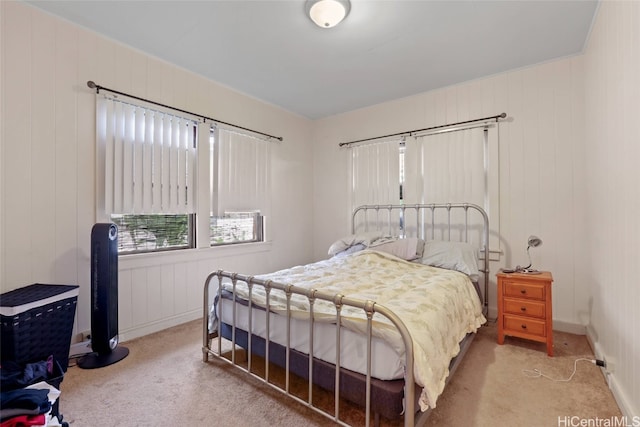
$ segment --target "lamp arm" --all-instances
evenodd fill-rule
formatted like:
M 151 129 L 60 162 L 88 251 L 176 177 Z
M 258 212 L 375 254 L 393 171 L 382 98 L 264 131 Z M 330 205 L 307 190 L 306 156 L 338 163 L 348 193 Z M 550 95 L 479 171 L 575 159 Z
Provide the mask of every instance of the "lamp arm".
M 532 263 L 529 250 L 530 246 L 527 246 L 527 253 L 529 261 L 529 265 L 523 268 L 524 270 L 528 270 L 532 265 Z

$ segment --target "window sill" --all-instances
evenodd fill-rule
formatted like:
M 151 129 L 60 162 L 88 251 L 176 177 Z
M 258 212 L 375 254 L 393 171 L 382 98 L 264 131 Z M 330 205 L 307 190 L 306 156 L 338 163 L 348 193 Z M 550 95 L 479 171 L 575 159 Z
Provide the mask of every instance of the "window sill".
M 251 243 L 243 243 L 202 248 L 185 249 L 157 252 L 135 254 L 121 255 L 118 258 L 119 268 L 126 269 L 164 265 L 171 263 L 189 262 L 212 259 L 240 256 L 266 252 L 270 251 L 272 247 L 272 242 Z

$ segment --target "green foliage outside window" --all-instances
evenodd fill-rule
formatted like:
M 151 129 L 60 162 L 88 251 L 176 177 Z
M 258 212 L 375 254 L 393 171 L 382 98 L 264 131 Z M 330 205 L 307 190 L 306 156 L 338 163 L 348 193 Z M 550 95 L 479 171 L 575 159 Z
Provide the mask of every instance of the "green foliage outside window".
M 112 215 L 111 219 L 118 227 L 119 231 L 118 246 L 121 253 L 145 252 L 169 249 L 187 248 L 192 247 L 190 215 L 173 215 L 151 214 L 149 215 Z
M 210 244 L 213 246 L 237 243 L 255 242 L 262 241 L 263 235 L 262 218 L 258 212 L 232 212 L 220 217 L 210 217 Z

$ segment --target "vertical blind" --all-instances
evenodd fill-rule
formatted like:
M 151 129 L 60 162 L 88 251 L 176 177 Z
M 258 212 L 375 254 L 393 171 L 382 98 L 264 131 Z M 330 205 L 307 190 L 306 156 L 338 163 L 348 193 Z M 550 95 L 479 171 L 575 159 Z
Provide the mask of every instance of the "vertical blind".
M 475 128 L 466 130 L 408 138 L 406 142 L 405 167 L 406 178 L 405 187 L 405 203 L 430 203 L 469 202 L 485 207 L 487 174 L 486 161 L 486 148 L 483 128 Z
M 212 168 L 212 196 L 211 211 L 213 215 L 222 216 L 227 212 L 236 212 L 259 211 L 265 215 L 269 209 L 270 183 L 270 163 L 271 159 L 269 142 L 251 135 L 222 127 L 217 127 L 214 138 L 214 145 L 217 152 L 217 168 Z
M 97 125 L 98 159 L 104 163 L 100 168 L 104 167 L 104 213 L 109 214 L 150 214 L 154 213 L 175 214 L 195 213 L 196 120 L 178 116 L 137 105 L 130 104 L 118 99 L 106 96 L 97 96 Z
M 395 140 L 384 142 L 356 146 L 352 148 L 351 166 L 352 170 L 352 208 L 367 204 L 397 204 L 400 200 L 400 140 Z
M 408 138 L 406 142 L 405 163 L 406 180 L 404 185 L 405 203 L 409 204 L 420 203 L 470 203 L 478 205 L 488 211 L 488 148 L 483 127 Z M 470 230 L 475 230 L 464 236 L 462 228 L 452 230 L 444 226 L 450 220 L 444 216 L 450 214 L 452 222 L 463 224 L 465 220 L 464 213 L 460 211 L 449 213 L 442 211 L 436 213 L 433 221 L 435 225 L 433 238 L 437 239 L 465 241 L 480 243 L 482 236 L 480 232 L 482 218 L 470 218 Z
M 490 242 L 492 247 L 500 248 L 499 231 L 500 222 L 499 197 L 499 137 L 497 128 L 488 124 L 475 127 L 415 136 L 405 136 L 404 149 L 399 140 L 350 146 L 351 187 L 352 209 L 363 204 L 399 204 L 398 187 L 402 185 L 402 204 L 455 203 L 472 203 L 483 207 L 492 220 Z M 481 242 L 482 218 L 469 218 L 470 228 L 474 231 L 468 235 L 462 235 L 461 229 L 450 230 L 444 226 L 449 220 L 445 215 L 450 215 L 453 222 L 465 223 L 464 212 L 450 213 L 439 211 L 434 218 L 415 218 L 415 212 L 409 209 L 403 219 L 410 234 L 410 226 L 419 220 L 433 222 L 436 235 L 423 237 L 448 239 L 473 242 Z

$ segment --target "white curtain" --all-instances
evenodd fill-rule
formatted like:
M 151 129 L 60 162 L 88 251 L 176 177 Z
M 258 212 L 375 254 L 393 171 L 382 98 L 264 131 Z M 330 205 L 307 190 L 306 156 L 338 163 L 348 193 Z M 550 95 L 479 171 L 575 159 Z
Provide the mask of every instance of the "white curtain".
M 174 214 L 195 213 L 195 206 L 196 122 L 191 119 L 173 115 L 105 96 L 97 96 L 97 140 L 98 172 L 99 182 L 104 190 L 104 206 L 99 205 L 99 209 L 106 214 L 151 214 L 155 213 Z
M 218 127 L 215 132 L 214 152 L 216 153 L 212 158 L 214 162 L 217 156 L 217 164 L 212 167 L 212 196 L 211 211 L 213 215 L 222 216 L 226 212 L 238 212 L 259 211 L 265 216 L 269 208 L 270 196 L 270 164 L 271 160 L 270 143 L 262 139 L 230 129 Z
M 408 138 L 406 142 L 404 200 L 406 204 L 423 203 L 473 203 L 489 211 L 488 161 L 488 146 L 483 127 Z M 443 210 L 433 219 L 434 227 L 433 234 L 423 237 L 437 239 L 465 241 L 477 241 L 481 237 L 479 233 L 481 218 L 471 218 L 468 223 L 479 232 L 474 235 L 464 235 L 462 227 L 451 229 L 444 226 L 450 220 L 444 216 L 450 214 Z M 462 225 L 465 221 L 463 212 L 452 214 L 460 216 L 450 219 Z
M 397 204 L 400 200 L 400 140 L 361 145 L 352 147 L 351 166 L 352 209 L 364 204 Z
M 470 202 L 486 208 L 487 192 L 487 179 L 486 144 L 483 127 L 465 130 L 410 138 L 406 140 L 405 169 L 406 176 L 405 187 L 405 203 L 431 203 Z

